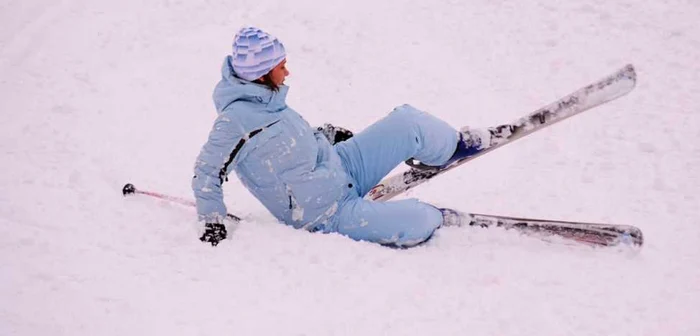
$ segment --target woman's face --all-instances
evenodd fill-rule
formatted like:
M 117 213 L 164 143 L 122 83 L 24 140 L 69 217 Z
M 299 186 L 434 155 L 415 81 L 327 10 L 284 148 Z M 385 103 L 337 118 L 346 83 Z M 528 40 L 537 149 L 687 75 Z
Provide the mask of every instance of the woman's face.
M 285 79 L 288 75 L 289 77 L 289 72 L 286 67 L 286 59 L 283 61 L 270 71 L 270 78 L 274 84 L 279 86 L 280 85 L 284 84 Z

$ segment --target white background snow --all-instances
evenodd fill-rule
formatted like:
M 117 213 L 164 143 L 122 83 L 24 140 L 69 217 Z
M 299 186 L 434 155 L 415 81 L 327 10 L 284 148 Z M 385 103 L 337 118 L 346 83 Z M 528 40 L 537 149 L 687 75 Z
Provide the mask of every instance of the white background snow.
M 642 1 L 455 1 L 259 1 L 76 1 L 2 0 L 0 10 L 0 335 L 700 335 L 700 3 L 690 0 Z M 280 38 L 288 49 L 289 86 L 288 103 L 315 125 L 330 122 L 359 131 L 401 104 L 409 103 L 459 126 L 486 126 L 509 121 L 632 62 L 638 69 L 638 86 L 631 94 L 512 144 L 414 190 L 409 196 L 465 211 L 529 217 L 634 224 L 644 231 L 647 243 L 640 252 L 546 243 L 511 232 L 462 228 L 442 229 L 428 245 L 408 250 L 394 250 L 333 235 L 308 234 L 281 225 L 234 179 L 224 186 L 229 211 L 248 218 L 216 249 L 200 243 L 193 209 L 143 197 L 123 198 L 119 190 L 128 181 L 141 188 L 189 198 L 193 163 L 216 115 L 210 96 L 234 33 L 243 25 L 258 25 Z

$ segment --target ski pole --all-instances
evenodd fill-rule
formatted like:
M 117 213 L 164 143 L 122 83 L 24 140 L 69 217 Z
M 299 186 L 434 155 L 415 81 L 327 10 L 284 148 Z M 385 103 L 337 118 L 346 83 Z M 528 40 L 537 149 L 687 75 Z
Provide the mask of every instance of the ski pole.
M 187 206 L 196 207 L 196 203 L 190 200 L 168 195 L 163 194 L 155 192 L 136 189 L 134 185 L 130 183 L 127 183 L 122 190 L 124 196 L 132 194 L 138 194 L 150 196 L 156 198 Z M 238 222 L 242 220 L 241 218 L 233 214 L 227 213 L 226 215 L 228 218 Z

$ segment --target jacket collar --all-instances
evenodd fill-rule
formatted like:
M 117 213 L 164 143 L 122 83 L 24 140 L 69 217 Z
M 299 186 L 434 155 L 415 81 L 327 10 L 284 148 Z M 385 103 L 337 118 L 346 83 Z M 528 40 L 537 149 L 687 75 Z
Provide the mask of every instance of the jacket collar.
M 222 66 L 222 78 L 226 83 L 232 94 L 228 99 L 231 99 L 230 103 L 237 100 L 242 100 L 261 103 L 266 105 L 271 112 L 276 112 L 282 109 L 286 108 L 286 97 L 289 87 L 282 84 L 277 92 L 271 90 L 264 85 L 239 78 L 235 73 L 231 64 L 232 57 L 230 55 L 226 57 Z

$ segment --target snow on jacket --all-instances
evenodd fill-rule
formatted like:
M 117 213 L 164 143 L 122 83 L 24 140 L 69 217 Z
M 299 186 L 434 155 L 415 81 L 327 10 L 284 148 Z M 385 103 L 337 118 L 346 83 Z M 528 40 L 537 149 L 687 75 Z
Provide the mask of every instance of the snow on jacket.
M 313 128 L 296 112 L 285 104 L 288 87 L 283 85 L 275 92 L 262 85 L 235 77 L 229 56 L 225 59 L 222 69 L 222 78 L 215 88 L 213 96 L 218 115 L 210 134 L 195 163 L 195 174 L 192 185 L 196 200 L 198 215 L 201 221 L 222 223 L 227 211 L 223 201 L 222 185 L 231 171 L 235 171 L 244 186 L 278 219 L 296 228 L 315 229 L 317 224 L 325 223 L 337 210 L 338 204 L 351 190 L 351 180 L 342 165 L 340 157 L 325 137 Z

